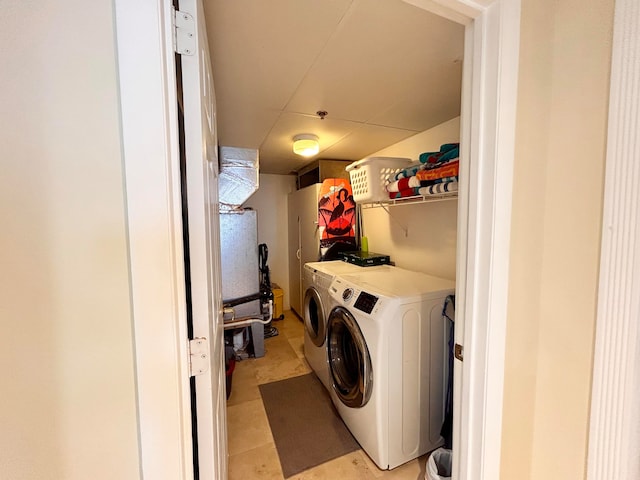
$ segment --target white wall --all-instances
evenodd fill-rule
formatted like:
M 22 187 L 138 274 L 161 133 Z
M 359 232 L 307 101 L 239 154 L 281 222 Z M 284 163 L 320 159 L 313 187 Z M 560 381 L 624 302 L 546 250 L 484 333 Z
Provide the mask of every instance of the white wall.
M 553 478 L 568 480 L 584 480 L 587 453 L 594 333 L 596 314 L 607 119 L 608 95 L 614 0 L 579 1 L 524 0 L 522 4 L 520 62 L 515 159 L 510 284 L 506 350 L 501 480 L 533 480 Z
M 455 280 L 457 219 L 457 199 L 437 202 L 394 206 L 389 208 L 389 214 L 382 208 L 363 208 L 363 219 L 364 233 L 368 238 L 370 252 L 389 254 L 397 266 L 408 269 L 427 273 Z M 437 151 L 441 144 L 459 141 L 460 118 L 457 117 L 427 131 L 420 133 L 371 155 L 377 156 L 405 157 L 417 160 L 420 154 L 426 151 Z
M 258 222 L 258 242 L 267 244 L 269 251 L 268 260 L 271 282 L 276 283 L 285 291 L 283 301 L 285 310 L 290 308 L 289 292 L 288 247 L 288 214 L 287 199 L 290 192 L 295 191 L 296 185 L 296 176 L 287 175 L 259 174 L 259 189 L 245 202 L 244 206 L 253 208 L 257 212 Z
M 0 18 L 0 62 L 3 72 L 0 76 L 0 144 L 1 148 L 0 179 L 0 272 L 0 368 L 3 388 L 0 404 L 0 478 L 16 480 L 63 479 L 138 479 L 139 471 L 132 326 L 129 289 L 124 198 L 114 43 L 113 5 L 110 0 L 91 1 L 3 0 Z

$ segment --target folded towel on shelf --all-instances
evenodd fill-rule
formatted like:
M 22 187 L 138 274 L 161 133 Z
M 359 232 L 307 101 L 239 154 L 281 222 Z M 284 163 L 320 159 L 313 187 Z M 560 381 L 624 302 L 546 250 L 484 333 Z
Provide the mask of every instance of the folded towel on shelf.
M 459 172 L 459 160 L 457 159 L 452 161 L 448 162 L 437 168 L 432 168 L 419 170 L 416 174 L 416 177 L 420 180 L 431 180 L 448 177 L 458 176 Z
M 452 181 L 450 182 L 440 183 L 424 187 L 418 189 L 420 195 L 425 196 L 431 195 L 435 195 L 458 191 L 458 181 Z
M 432 163 L 422 164 L 420 170 L 431 170 L 443 167 L 449 165 L 454 162 L 459 162 L 459 157 L 454 157 L 456 158 L 448 159 L 448 160 L 436 163 Z
M 407 178 L 402 178 L 394 182 L 389 183 L 385 187 L 388 192 L 398 192 L 405 189 L 419 187 L 421 186 L 420 181 L 416 176 L 412 176 Z
M 440 151 L 436 152 L 426 152 L 422 153 L 419 157 L 419 161 L 424 164 L 433 164 L 442 163 L 458 157 L 459 157 L 459 143 L 452 143 L 450 144 L 444 144 L 440 147 Z
M 423 164 L 420 162 L 414 162 L 406 168 L 397 173 L 390 178 L 394 178 L 397 180 L 414 176 L 419 169 L 423 168 Z
M 433 195 L 433 196 L 440 195 L 447 193 L 458 192 L 458 181 L 454 180 L 430 185 L 417 188 L 410 188 L 401 190 L 398 192 L 389 192 L 389 198 L 393 200 L 394 199 L 406 198 L 410 197 L 421 196 L 425 197 Z
M 398 192 L 389 192 L 389 198 L 391 199 L 395 199 L 411 197 L 418 196 L 420 195 L 419 192 L 420 187 L 416 187 L 414 188 L 409 188 L 401 190 Z
M 458 180 L 458 176 L 449 176 L 451 177 L 446 177 L 429 180 L 421 180 L 420 183 L 420 187 L 424 187 L 440 183 L 453 182 Z

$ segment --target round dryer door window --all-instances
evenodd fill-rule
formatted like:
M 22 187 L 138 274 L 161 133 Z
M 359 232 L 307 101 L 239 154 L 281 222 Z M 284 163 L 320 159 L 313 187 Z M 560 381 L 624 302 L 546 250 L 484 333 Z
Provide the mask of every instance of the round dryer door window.
M 368 402 L 371 395 L 373 381 L 372 364 L 366 342 L 358 325 L 352 314 L 346 309 L 342 307 L 337 307 L 332 310 L 328 320 L 328 354 L 330 370 L 333 381 L 333 389 L 344 404 L 350 407 L 357 408 L 364 406 Z
M 319 292 L 314 288 L 308 288 L 305 293 L 304 304 L 304 321 L 307 332 L 314 345 L 320 347 L 324 344 L 326 335 L 325 318 L 322 302 Z

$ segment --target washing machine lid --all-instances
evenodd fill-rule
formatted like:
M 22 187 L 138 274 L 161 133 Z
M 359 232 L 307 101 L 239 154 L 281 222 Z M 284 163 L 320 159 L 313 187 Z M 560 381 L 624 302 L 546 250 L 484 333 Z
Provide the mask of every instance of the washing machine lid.
M 324 308 L 322 297 L 316 288 L 310 287 L 306 289 L 303 305 L 303 310 L 305 330 L 315 346 L 320 347 L 324 345 L 326 337 L 326 327 L 325 306 Z
M 355 286 L 359 289 L 381 296 L 410 299 L 414 297 L 423 297 L 429 294 L 442 295 L 442 292 L 448 292 L 455 288 L 455 281 L 395 267 L 370 269 L 365 268 L 360 272 L 340 275 L 341 279 Z
M 339 400 L 348 407 L 359 408 L 367 404 L 370 399 L 373 387 L 373 378 L 372 363 L 366 341 L 353 315 L 345 308 L 338 306 L 331 311 L 328 319 L 327 350 L 332 387 Z
M 351 264 L 341 260 L 331 260 L 333 261 L 313 262 L 309 262 L 304 265 L 305 269 L 310 269 L 333 276 L 350 273 L 356 273 L 364 268 L 357 265 Z

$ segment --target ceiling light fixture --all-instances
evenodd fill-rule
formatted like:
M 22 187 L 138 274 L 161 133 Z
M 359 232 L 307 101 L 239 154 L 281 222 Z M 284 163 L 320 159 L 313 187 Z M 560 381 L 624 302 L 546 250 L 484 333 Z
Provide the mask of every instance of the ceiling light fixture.
M 310 157 L 316 155 L 319 151 L 319 139 L 316 135 L 310 134 L 302 134 L 296 135 L 293 139 L 293 152 L 298 155 L 305 157 Z

